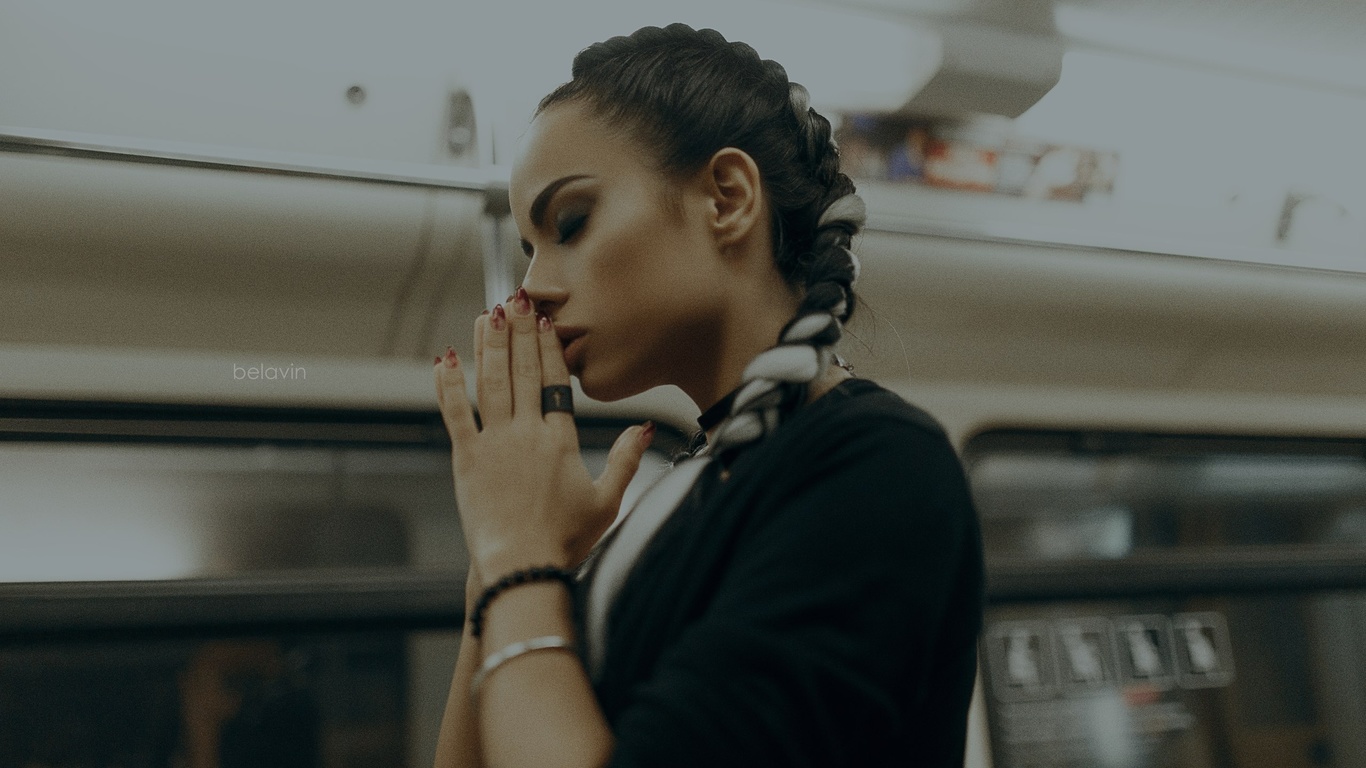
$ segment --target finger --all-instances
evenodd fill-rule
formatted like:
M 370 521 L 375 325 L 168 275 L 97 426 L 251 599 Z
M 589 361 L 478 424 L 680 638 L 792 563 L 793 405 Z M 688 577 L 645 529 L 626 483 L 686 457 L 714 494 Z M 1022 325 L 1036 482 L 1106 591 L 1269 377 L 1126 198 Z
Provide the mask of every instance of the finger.
M 563 357 L 563 347 L 554 330 L 553 323 L 543 315 L 538 318 L 537 334 L 542 378 L 542 386 L 561 385 L 571 385 L 570 375 Z M 560 411 L 553 411 L 543 415 L 547 424 L 555 425 L 562 429 L 574 429 L 574 417 L 572 413 Z
M 489 310 L 484 310 L 479 317 L 475 318 L 474 338 L 475 364 L 474 370 L 477 379 L 477 372 L 482 369 L 483 361 L 483 336 L 490 314 Z M 478 400 L 479 394 L 476 390 L 476 411 L 481 412 L 481 405 Z M 482 424 L 482 414 L 479 418 Z
M 482 366 L 483 354 L 483 339 L 484 323 L 488 320 L 489 310 L 484 310 L 481 314 L 475 321 L 475 335 L 474 342 L 476 371 Z
M 438 400 L 443 420 L 450 435 L 457 455 L 468 447 L 471 441 L 479 432 L 474 421 L 471 404 L 468 398 L 463 367 L 454 351 L 448 346 L 446 356 L 437 358 L 434 366 Z
M 509 313 L 511 386 L 513 401 L 513 414 L 515 418 L 540 421 L 541 414 L 540 395 L 542 384 L 541 362 L 536 318 L 532 314 L 532 305 L 524 289 L 519 287 Z
M 483 355 L 479 365 L 478 378 L 478 399 L 481 421 L 485 425 L 505 423 L 511 419 L 513 404 L 509 378 L 509 331 L 506 312 L 502 304 L 498 304 L 484 322 L 482 343 Z
M 594 482 L 601 507 L 619 508 L 627 487 L 637 472 L 644 454 L 652 442 L 656 429 L 655 424 L 651 421 L 639 426 L 629 428 L 618 437 L 609 452 L 604 470 Z
M 439 410 L 444 409 L 445 405 L 445 394 L 438 371 L 434 369 L 434 377 L 438 406 Z M 434 360 L 434 366 L 439 367 L 443 365 L 444 355 L 437 355 Z

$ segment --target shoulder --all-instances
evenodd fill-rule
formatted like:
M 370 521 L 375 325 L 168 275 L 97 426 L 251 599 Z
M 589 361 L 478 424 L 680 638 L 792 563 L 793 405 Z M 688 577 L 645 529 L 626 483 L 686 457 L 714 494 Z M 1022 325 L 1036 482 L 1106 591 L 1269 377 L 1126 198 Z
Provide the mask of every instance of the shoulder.
M 981 563 L 979 523 L 962 465 L 944 428 L 930 414 L 881 386 L 868 382 L 849 387 L 801 420 L 795 416 L 772 434 L 771 452 L 743 489 L 726 585 L 755 601 L 823 601 L 821 611 L 837 614 L 844 610 L 893 610 L 907 622 L 934 626 L 952 611 L 967 637 L 976 625 L 973 612 L 980 606 Z M 909 625 L 898 624 L 887 636 L 904 638 L 914 633 Z M 780 585 L 766 591 L 761 585 Z
M 870 379 L 847 379 L 810 406 L 807 413 L 799 412 L 792 417 L 793 422 L 810 421 L 810 427 L 836 430 L 853 422 L 859 422 L 871 419 L 886 419 L 906 427 L 917 429 L 931 436 L 948 440 L 946 430 L 940 422 L 924 409 L 909 402 L 899 394 Z
M 823 536 L 838 528 L 871 537 L 889 533 L 924 535 L 926 526 L 945 527 L 944 534 L 957 539 L 974 527 L 976 515 L 961 462 L 944 427 L 930 413 L 870 380 L 848 380 L 811 405 L 809 412 L 793 414 L 750 459 L 749 527 L 785 526 L 804 520 Z M 737 479 L 742 472 L 737 462 Z
M 797 412 L 774 436 L 772 460 L 795 465 L 807 465 L 816 470 L 825 465 L 856 457 L 866 460 L 882 454 L 879 464 L 900 461 L 921 464 L 932 458 L 937 466 L 947 463 L 960 468 L 956 453 L 945 428 L 933 415 L 886 387 L 868 379 L 850 379 L 833 389 L 811 406 L 807 413 Z

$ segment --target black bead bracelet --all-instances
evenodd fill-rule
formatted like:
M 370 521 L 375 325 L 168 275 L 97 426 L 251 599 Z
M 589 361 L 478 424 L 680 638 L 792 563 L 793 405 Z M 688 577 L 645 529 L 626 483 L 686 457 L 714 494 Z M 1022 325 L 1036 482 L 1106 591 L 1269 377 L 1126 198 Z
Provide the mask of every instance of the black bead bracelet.
M 572 590 L 575 583 L 575 577 L 573 572 L 553 566 L 542 566 L 517 570 L 503 577 L 485 589 L 472 610 L 470 620 L 472 637 L 477 638 L 481 637 L 484 617 L 490 603 L 501 593 L 512 587 L 532 582 L 554 580 L 562 581 Z

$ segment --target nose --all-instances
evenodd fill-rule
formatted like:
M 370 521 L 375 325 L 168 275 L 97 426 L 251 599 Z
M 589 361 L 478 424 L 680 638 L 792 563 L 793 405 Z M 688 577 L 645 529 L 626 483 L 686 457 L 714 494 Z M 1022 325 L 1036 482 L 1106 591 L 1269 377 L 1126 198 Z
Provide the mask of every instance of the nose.
M 533 258 L 521 284 L 537 309 L 554 316 L 553 308 L 564 303 L 569 294 L 560 281 L 548 273 L 547 263 L 544 259 Z

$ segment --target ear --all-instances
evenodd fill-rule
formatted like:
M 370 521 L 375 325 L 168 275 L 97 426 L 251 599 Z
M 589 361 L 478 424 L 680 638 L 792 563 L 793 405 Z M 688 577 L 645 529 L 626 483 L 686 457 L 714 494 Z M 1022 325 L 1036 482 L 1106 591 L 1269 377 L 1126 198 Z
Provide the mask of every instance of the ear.
M 703 184 L 710 201 L 711 227 L 719 245 L 725 247 L 744 240 L 753 235 L 760 224 L 766 222 L 762 178 L 757 165 L 749 154 L 737 148 L 727 147 L 716 152 L 703 170 Z

